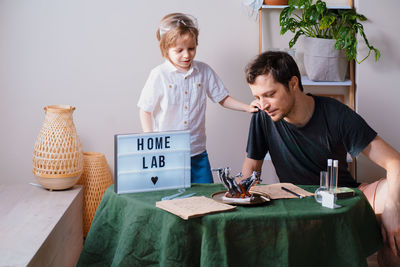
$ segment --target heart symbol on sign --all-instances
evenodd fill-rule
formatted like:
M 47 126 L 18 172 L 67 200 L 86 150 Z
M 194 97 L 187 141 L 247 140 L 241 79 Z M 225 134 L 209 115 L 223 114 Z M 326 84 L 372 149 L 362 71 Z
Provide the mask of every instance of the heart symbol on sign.
M 151 177 L 151 181 L 152 181 L 154 185 L 156 184 L 158 180 L 158 176 L 154 176 L 156 177 Z

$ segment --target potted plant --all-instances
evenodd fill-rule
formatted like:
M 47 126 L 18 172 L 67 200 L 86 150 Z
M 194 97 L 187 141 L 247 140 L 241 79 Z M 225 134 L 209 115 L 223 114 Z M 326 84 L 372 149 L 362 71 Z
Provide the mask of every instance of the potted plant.
M 348 61 L 354 60 L 358 63 L 363 62 L 373 52 L 375 56 L 375 61 L 379 60 L 380 56 L 380 51 L 370 44 L 365 34 L 363 26 L 359 21 L 365 21 L 368 19 L 363 15 L 359 14 L 353 9 L 328 9 L 325 2 L 318 0 L 313 4 L 313 0 L 289 0 L 289 5 L 281 11 L 280 17 L 281 35 L 289 31 L 295 33 L 294 37 L 289 41 L 290 49 L 295 44 L 300 36 L 304 35 L 304 64 L 308 77 L 313 80 L 322 80 L 343 81 L 347 69 Z M 357 59 L 357 37 L 358 33 L 363 39 L 368 49 L 368 55 L 359 61 Z M 325 67 L 318 66 L 317 63 L 327 63 Z M 343 73 L 332 74 L 336 70 L 340 70 Z M 339 63 L 339 67 L 333 66 L 333 62 Z M 315 58 L 318 62 L 312 62 Z M 313 71 L 317 71 L 316 75 Z M 322 60 L 323 56 L 326 59 Z

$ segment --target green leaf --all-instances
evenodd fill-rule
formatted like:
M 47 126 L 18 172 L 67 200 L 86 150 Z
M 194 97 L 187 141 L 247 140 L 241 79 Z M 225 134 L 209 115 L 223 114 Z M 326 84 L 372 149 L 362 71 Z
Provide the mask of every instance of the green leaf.
M 336 18 L 333 16 L 326 16 L 322 17 L 322 18 L 320 22 L 320 26 L 319 27 L 321 30 L 329 28 L 335 20 Z
M 290 41 L 289 44 L 289 48 L 292 48 L 295 44 L 300 36 L 304 34 L 305 33 L 301 30 L 300 29 Z
M 297 41 L 300 35 L 304 35 L 310 37 L 318 37 L 328 39 L 336 39 L 335 49 L 345 49 L 347 60 L 355 59 L 358 63 L 362 62 L 365 58 L 358 62 L 356 58 L 357 56 L 357 36 L 359 33 L 369 50 L 367 57 L 374 51 L 376 61 L 380 58 L 380 51 L 374 47 L 369 43 L 363 27 L 359 22 L 368 20 L 365 16 L 357 13 L 354 9 L 327 9 L 324 1 L 316 0 L 314 5 L 312 0 L 289 0 L 289 6 L 283 9 L 281 12 L 279 20 L 282 35 L 289 31 L 293 32 L 295 35 L 289 42 L 289 47 L 292 47 Z
M 317 0 L 315 5 L 316 7 L 316 9 L 319 14 L 323 14 L 326 10 L 327 9 L 326 7 L 326 3 L 319 0 Z
M 361 21 L 366 21 L 367 19 L 364 15 L 360 14 L 358 14 L 357 13 L 356 18 Z

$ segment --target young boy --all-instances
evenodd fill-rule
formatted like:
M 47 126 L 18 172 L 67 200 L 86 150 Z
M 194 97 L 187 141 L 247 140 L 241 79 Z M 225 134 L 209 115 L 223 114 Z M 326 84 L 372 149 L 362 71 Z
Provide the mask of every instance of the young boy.
M 241 102 L 229 96 L 228 91 L 218 76 L 207 64 L 194 60 L 198 43 L 198 36 L 199 32 L 196 19 L 192 16 L 180 13 L 172 13 L 163 18 L 156 33 L 162 56 L 167 60 L 152 70 L 142 91 L 138 104 L 143 132 L 179 130 L 190 130 L 191 152 L 191 183 L 213 183 L 210 165 L 206 149 L 205 116 L 207 95 L 213 102 L 217 102 L 224 107 L 235 110 L 251 112 L 257 112 L 256 108 Z

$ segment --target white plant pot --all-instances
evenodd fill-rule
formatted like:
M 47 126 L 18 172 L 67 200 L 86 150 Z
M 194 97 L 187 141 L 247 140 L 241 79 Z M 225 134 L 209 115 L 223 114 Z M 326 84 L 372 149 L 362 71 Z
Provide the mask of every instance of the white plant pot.
M 345 50 L 336 50 L 334 47 L 336 40 L 332 39 L 326 39 L 306 37 L 304 39 L 304 66 L 308 76 L 310 80 L 317 81 L 344 81 L 347 71 L 348 65 L 348 61 L 346 57 Z

